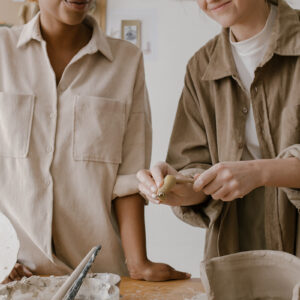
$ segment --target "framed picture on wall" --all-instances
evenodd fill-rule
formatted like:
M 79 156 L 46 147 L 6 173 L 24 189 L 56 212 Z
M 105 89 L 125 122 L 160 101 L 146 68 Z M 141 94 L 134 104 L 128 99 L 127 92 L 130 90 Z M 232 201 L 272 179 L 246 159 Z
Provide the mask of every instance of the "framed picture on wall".
M 122 39 L 123 39 L 132 43 L 136 45 L 137 47 L 141 47 L 141 21 L 139 20 L 122 20 L 121 31 L 122 35 Z

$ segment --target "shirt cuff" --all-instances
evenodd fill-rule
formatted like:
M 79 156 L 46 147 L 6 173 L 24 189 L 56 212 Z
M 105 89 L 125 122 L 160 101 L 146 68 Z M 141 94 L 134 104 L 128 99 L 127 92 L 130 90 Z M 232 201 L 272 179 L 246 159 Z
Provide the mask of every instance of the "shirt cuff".
M 118 175 L 116 181 L 113 192 L 113 199 L 120 197 L 123 197 L 139 193 L 138 185 L 138 181 L 136 177 L 136 174 L 131 174 L 127 175 Z
M 112 200 L 116 199 L 117 198 L 124 197 L 136 194 L 140 194 L 144 199 L 145 201 L 145 205 L 148 205 L 148 201 L 144 195 L 139 191 L 138 186 L 139 183 L 136 177 L 136 174 L 131 174 L 127 175 L 118 175 L 116 181 L 113 192 L 113 195 Z
M 300 144 L 296 144 L 287 148 L 282 151 L 281 152 L 277 157 L 277 159 L 282 159 L 294 157 L 299 159 L 300 161 Z

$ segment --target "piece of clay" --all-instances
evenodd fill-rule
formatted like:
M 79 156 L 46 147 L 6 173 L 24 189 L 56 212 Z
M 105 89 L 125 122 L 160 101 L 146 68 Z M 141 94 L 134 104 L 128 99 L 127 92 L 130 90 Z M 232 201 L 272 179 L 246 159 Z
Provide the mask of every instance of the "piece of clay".
M 67 276 L 53 277 L 55 276 L 46 277 L 33 276 L 29 278 L 24 278 L 20 281 L 15 281 L 4 285 L 0 285 L 0 300 L 31 300 L 35 299 L 40 300 L 49 300 L 53 297 L 57 290 L 61 287 L 68 277 Z M 120 298 L 118 286 L 116 286 L 120 280 L 120 276 L 113 274 L 88 274 L 74 300 L 119 300 Z
M 4 281 L 8 276 L 10 274 L 16 263 L 20 245 L 16 232 L 13 226 L 9 220 L 4 214 L 0 213 L 0 283 Z
M 172 188 L 177 184 L 175 183 L 193 183 L 195 179 L 186 177 L 180 177 L 172 175 L 167 175 L 164 179 L 164 183 L 162 187 L 158 189 L 157 197 L 161 200 L 163 200 L 164 196 L 169 192 L 173 189 Z
M 176 177 L 172 175 L 167 175 L 164 179 L 164 183 L 162 187 L 158 190 L 158 196 L 159 198 L 163 198 L 167 192 L 168 193 L 176 184 Z

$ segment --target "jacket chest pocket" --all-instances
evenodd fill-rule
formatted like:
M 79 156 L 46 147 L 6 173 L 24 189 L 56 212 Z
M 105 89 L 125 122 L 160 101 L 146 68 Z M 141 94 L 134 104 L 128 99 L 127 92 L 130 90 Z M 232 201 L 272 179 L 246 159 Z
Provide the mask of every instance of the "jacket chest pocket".
M 0 156 L 5 157 L 22 158 L 26 157 L 28 153 L 34 107 L 34 96 L 32 95 L 11 94 L 0 92 Z
M 73 159 L 80 161 L 84 160 L 88 161 L 105 162 L 109 163 L 120 164 L 122 160 L 122 148 L 125 126 L 125 104 L 121 102 L 111 99 L 96 97 L 77 96 L 75 100 L 74 113 L 73 140 Z

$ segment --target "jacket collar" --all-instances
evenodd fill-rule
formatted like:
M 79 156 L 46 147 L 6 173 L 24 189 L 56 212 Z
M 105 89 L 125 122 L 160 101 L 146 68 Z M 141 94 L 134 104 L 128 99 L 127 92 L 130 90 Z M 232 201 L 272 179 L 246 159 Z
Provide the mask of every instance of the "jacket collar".
M 300 56 L 300 22 L 298 12 L 290 7 L 284 0 L 279 0 L 273 4 L 278 5 L 278 11 L 274 28 L 272 34 L 269 47 L 263 61 L 260 65 L 261 66 L 265 65 L 273 56 L 275 54 L 283 56 Z M 215 46 L 211 52 L 209 63 L 202 77 L 202 80 L 217 80 L 229 76 L 238 77 L 238 73 L 235 64 L 229 39 L 229 29 L 224 27 L 216 42 Z
M 113 61 L 114 59 L 111 48 L 108 41 L 106 35 L 102 31 L 98 25 L 95 19 L 91 16 L 86 16 L 85 22 L 90 25 L 93 29 L 93 33 L 91 39 L 85 48 L 85 54 L 92 54 L 97 52 L 101 52 L 108 60 Z M 33 40 L 40 42 L 44 41 L 41 33 L 40 26 L 40 13 L 38 13 L 30 22 L 23 26 L 17 45 L 18 49 L 19 48 L 27 44 Z

